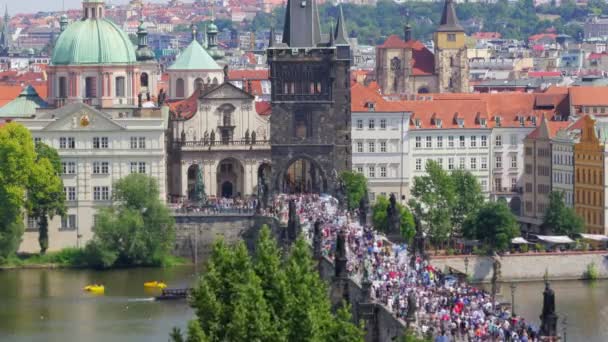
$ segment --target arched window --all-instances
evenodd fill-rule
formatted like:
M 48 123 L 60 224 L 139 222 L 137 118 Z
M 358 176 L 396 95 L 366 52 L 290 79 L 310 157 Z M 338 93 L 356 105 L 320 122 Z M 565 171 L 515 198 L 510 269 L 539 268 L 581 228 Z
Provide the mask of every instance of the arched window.
M 212 84 L 213 83 L 215 85 L 217 85 L 219 82 L 217 78 L 215 77 L 214 76 Z
M 124 76 L 120 76 L 115 78 L 115 96 L 118 97 L 125 97 L 125 78 Z
M 179 98 L 183 98 L 185 93 L 185 86 L 184 81 L 182 78 L 178 78 L 176 82 L 176 97 Z

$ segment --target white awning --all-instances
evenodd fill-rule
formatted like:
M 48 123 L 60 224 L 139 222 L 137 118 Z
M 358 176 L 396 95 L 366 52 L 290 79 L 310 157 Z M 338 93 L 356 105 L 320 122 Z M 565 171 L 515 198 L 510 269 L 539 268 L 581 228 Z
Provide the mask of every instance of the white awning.
M 516 237 L 511 240 L 512 245 L 513 244 L 530 244 L 530 242 L 526 240 L 522 237 Z
M 566 235 L 560 236 L 552 236 L 536 235 L 539 240 L 549 243 L 556 244 L 565 244 L 574 243 L 574 241 L 567 236 Z
M 584 239 L 597 241 L 601 241 L 603 242 L 608 241 L 608 236 L 597 234 L 580 234 L 580 236 Z

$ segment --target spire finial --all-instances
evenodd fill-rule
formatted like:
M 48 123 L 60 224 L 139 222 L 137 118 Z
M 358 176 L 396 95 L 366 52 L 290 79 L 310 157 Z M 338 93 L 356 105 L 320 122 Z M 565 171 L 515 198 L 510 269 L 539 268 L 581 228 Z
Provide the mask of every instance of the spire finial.
M 335 35 L 336 45 L 349 45 L 348 38 L 348 34 L 346 33 L 345 22 L 342 7 L 343 6 L 339 5 L 339 15 L 337 24 L 335 32 Z

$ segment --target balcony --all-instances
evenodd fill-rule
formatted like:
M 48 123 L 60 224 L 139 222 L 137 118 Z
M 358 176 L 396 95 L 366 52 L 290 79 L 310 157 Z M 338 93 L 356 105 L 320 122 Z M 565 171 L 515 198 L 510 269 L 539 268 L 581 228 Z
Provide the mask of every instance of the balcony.
M 516 193 L 519 194 L 523 194 L 523 189 L 524 188 L 515 186 L 516 187 L 495 187 L 494 189 L 494 193 L 497 194 L 512 194 Z
M 54 100 L 54 104 L 55 108 L 60 108 L 66 105 L 67 101 L 67 98 L 57 98 Z
M 240 140 L 220 140 L 212 141 L 208 140 L 190 141 L 178 141 L 173 144 L 174 149 L 180 149 L 183 151 L 212 150 L 261 150 L 270 149 L 270 140 L 259 140 L 253 141 L 250 139 L 242 139 Z

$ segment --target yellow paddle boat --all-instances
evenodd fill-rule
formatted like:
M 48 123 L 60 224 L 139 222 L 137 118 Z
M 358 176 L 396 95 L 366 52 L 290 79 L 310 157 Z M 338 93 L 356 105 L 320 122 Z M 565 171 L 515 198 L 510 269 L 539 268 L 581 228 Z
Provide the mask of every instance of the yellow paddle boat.
M 144 287 L 149 288 L 154 288 L 163 289 L 167 287 L 167 285 L 163 282 L 156 281 L 152 281 L 150 282 L 146 282 L 144 283 Z
M 83 288 L 83 290 L 88 292 L 95 293 L 99 294 L 104 293 L 105 289 L 104 285 L 95 284 L 93 285 L 88 285 Z

